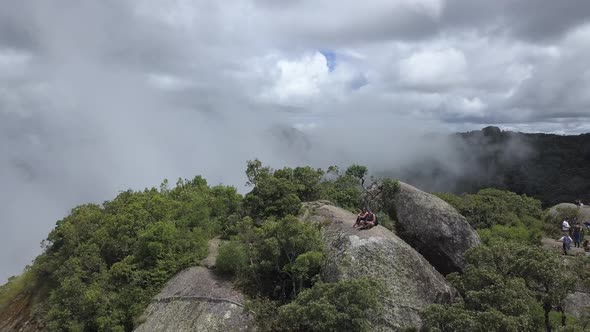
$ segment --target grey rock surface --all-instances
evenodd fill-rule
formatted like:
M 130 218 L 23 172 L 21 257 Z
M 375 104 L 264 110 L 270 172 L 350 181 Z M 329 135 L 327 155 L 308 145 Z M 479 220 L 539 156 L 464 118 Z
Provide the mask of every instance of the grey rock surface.
M 578 209 L 580 217 L 578 221 L 582 222 L 589 221 L 590 221 L 590 206 L 586 205 L 582 207 L 578 207 L 578 206 L 572 203 L 560 203 L 550 208 L 549 212 L 552 214 L 557 214 L 558 208 L 567 208 Z
M 253 317 L 243 307 L 244 299 L 243 295 L 233 287 L 230 281 L 220 279 L 209 269 L 202 267 L 192 267 L 183 271 L 170 280 L 162 290 L 153 300 L 145 311 L 143 318 L 144 322 L 134 330 L 139 332 L 166 331 L 175 331 L 179 332 L 188 331 L 254 331 L 255 329 Z
M 390 293 L 384 300 L 386 306 L 385 315 L 372 322 L 374 331 L 399 331 L 409 327 L 421 327 L 420 311 L 432 303 L 450 303 L 460 298 L 455 289 L 447 283 L 444 277 L 431 266 L 422 256 L 396 235 L 380 225 L 367 230 L 358 230 L 351 228 L 357 216 L 352 213 L 324 202 L 313 202 L 304 204 L 305 212 L 301 218 L 310 222 L 325 223 L 324 238 L 328 251 L 327 264 L 324 277 L 330 282 L 367 276 L 383 279 Z
M 584 315 L 590 314 L 590 293 L 577 291 L 571 294 L 566 297 L 565 304 L 565 312 L 574 316 L 580 318 Z
M 445 275 L 449 273 L 463 271 L 465 264 L 464 254 L 469 249 L 481 242 L 477 233 L 469 224 L 465 217 L 458 213 L 457 210 L 440 198 L 422 191 L 405 183 L 400 182 L 400 190 L 394 197 L 396 216 L 396 232 L 402 239 L 419 252 L 441 273 Z

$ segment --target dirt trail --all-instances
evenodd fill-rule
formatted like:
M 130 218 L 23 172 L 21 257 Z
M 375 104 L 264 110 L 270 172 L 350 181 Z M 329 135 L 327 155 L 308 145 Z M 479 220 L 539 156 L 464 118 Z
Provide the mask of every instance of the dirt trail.
M 216 259 L 218 254 L 219 248 L 220 245 L 222 241 L 219 237 L 216 237 L 208 241 L 208 256 L 200 262 L 202 266 L 206 267 L 210 269 L 215 268 Z
M 557 240 L 558 239 L 548 238 L 544 238 L 541 240 L 543 247 L 552 250 L 559 252 L 562 252 L 562 243 Z M 570 251 L 568 251 L 568 255 L 576 256 L 579 255 L 584 255 L 585 253 L 583 249 L 584 248 L 578 248 L 574 247 L 572 243 Z

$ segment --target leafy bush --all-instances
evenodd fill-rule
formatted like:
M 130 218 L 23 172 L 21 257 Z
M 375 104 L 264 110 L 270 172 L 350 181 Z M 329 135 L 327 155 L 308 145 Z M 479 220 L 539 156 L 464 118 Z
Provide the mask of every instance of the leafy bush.
M 478 229 L 491 227 L 495 225 L 517 226 L 521 224 L 527 227 L 542 227 L 536 221 L 541 220 L 543 216 L 540 201 L 530 197 L 496 189 L 482 189 L 476 194 L 466 194 L 458 196 L 448 193 L 436 193 L 437 196 L 446 201 L 458 210 L 459 213 L 463 215 L 474 228 Z
M 542 237 L 542 233 L 539 227 L 527 227 L 522 224 L 515 225 L 517 226 L 495 225 L 491 227 L 478 230 L 478 232 L 483 243 L 488 244 L 499 239 L 505 241 L 514 241 L 520 243 L 527 243 L 533 245 L 539 245 Z
M 244 270 L 248 262 L 247 252 L 242 244 L 236 241 L 231 241 L 224 244 L 219 249 L 218 255 L 216 259 L 216 269 L 220 274 L 229 275 L 236 275 L 240 271 Z
M 551 328 L 550 312 L 556 308 L 562 308 L 567 294 L 573 291 L 575 280 L 565 267 L 563 260 L 557 255 L 540 247 L 496 240 L 488 245 L 480 245 L 469 250 L 466 255 L 467 265 L 463 274 L 452 273 L 447 277 L 464 298 L 464 303 L 452 306 L 435 305 L 428 308 L 423 314 L 425 329 L 433 331 L 537 331 Z
M 302 290 L 311 286 L 319 277 L 324 261 L 323 244 L 318 226 L 306 223 L 292 216 L 288 216 L 277 220 L 273 218 L 267 219 L 262 225 L 256 226 L 251 218 L 245 218 L 238 225 L 234 244 L 224 247 L 218 258 L 222 272 L 233 272 L 246 292 L 255 296 L 265 296 L 275 300 L 286 301 L 293 298 Z M 240 257 L 227 257 L 232 255 Z
M 362 188 L 359 182 L 359 179 L 351 175 L 339 175 L 334 179 L 326 178 L 321 184 L 321 192 L 320 197 L 335 203 L 335 204 L 347 209 L 352 210 L 362 205 L 361 195 L 362 193 Z
M 250 302 L 249 306 L 256 314 L 259 331 L 372 331 L 370 320 L 383 314 L 383 306 L 382 299 L 386 295 L 383 283 L 374 279 L 363 278 L 344 280 L 333 283 L 317 283 L 312 287 L 303 291 L 291 302 L 282 306 L 277 303 L 262 299 Z

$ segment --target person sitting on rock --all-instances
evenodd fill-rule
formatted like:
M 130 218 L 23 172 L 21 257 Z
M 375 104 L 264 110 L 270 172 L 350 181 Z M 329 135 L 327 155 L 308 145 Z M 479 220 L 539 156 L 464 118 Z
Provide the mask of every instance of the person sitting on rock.
M 373 212 L 368 209 L 366 209 L 367 213 L 365 218 L 362 222 L 361 220 L 361 227 L 360 225 L 359 229 L 367 229 L 375 226 L 378 224 L 377 217 Z
M 368 210 L 367 208 L 363 208 L 359 214 L 357 214 L 357 218 L 353 226 L 353 228 L 356 228 L 360 226 L 366 219 L 368 214 Z

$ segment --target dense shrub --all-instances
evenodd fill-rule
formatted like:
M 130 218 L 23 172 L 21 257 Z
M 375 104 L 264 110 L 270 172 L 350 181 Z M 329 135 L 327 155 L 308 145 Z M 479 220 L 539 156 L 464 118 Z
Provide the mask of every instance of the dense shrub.
M 563 260 L 556 254 L 540 247 L 498 240 L 486 245 L 477 246 L 469 250 L 466 255 L 467 265 L 463 274 L 452 273 L 447 277 L 465 299 L 463 303 L 451 306 L 435 305 L 428 308 L 423 314 L 425 329 L 431 331 L 536 331 L 544 329 L 551 329 L 550 311 L 563 307 L 566 295 L 573 291 L 575 279 L 567 269 Z M 565 321 L 565 315 L 562 310 L 560 313 Z
M 383 313 L 383 300 L 387 295 L 386 289 L 380 280 L 365 278 L 360 278 L 330 283 L 319 282 L 312 287 L 303 291 L 291 302 L 286 304 L 270 301 L 264 298 L 258 298 L 248 303 L 249 308 L 256 313 L 256 317 L 258 330 L 262 332 L 279 331 L 369 331 L 373 330 L 369 322 L 374 321 Z
M 488 188 L 481 190 L 476 194 L 466 194 L 459 196 L 448 193 L 436 193 L 436 195 L 446 201 L 458 210 L 458 212 L 465 216 L 471 225 L 476 229 L 487 228 L 497 225 L 515 226 L 522 225 L 529 227 L 542 227 L 536 222 L 543 218 L 543 214 L 540 201 L 525 195 L 518 195 L 511 192 Z
M 236 237 L 227 245 L 223 247 L 217 260 L 222 272 L 231 273 L 238 278 L 238 281 L 249 294 L 256 296 L 264 296 L 276 300 L 286 301 L 293 298 L 302 290 L 311 286 L 319 277 L 324 260 L 323 247 L 319 226 L 305 223 L 292 216 L 288 216 L 280 219 L 269 218 L 261 226 L 256 226 L 250 218 L 245 218 L 238 226 L 239 230 Z
M 218 273 L 225 275 L 237 275 L 239 271 L 245 270 L 248 260 L 247 253 L 242 243 L 235 241 L 231 241 L 224 244 L 219 249 L 218 255 L 216 259 L 216 268 Z
M 211 189 L 203 178 L 197 177 L 192 180 L 179 181 L 174 189 L 168 189 L 166 180 L 158 190 L 154 188 L 136 192 L 130 190 L 121 193 L 116 198 L 101 205 L 91 204 L 83 205 L 73 209 L 70 215 L 59 221 L 45 242 L 46 251 L 37 258 L 30 270 L 36 280 L 40 280 L 50 290 L 48 298 L 40 303 L 39 312 L 46 313 L 44 320 L 50 330 L 87 331 L 131 331 L 134 326 L 134 319 L 140 315 L 149 301 L 169 278 L 184 268 L 197 264 L 207 253 L 207 240 L 221 230 L 221 220 L 227 219 L 229 214 L 238 213 L 241 197 L 234 188 L 218 186 Z

